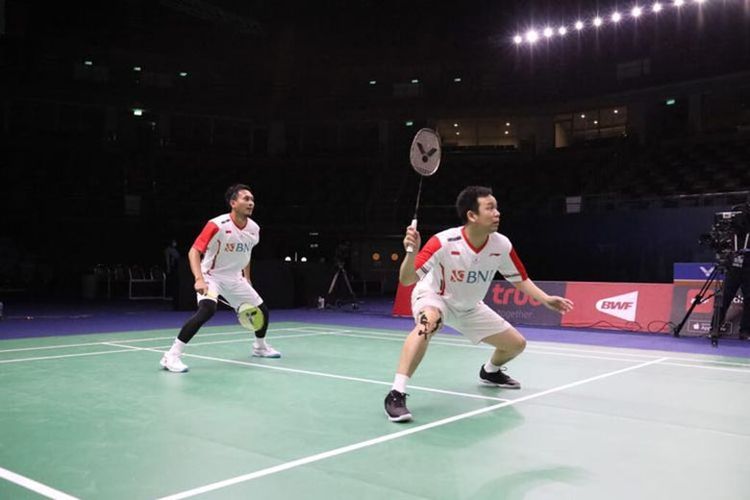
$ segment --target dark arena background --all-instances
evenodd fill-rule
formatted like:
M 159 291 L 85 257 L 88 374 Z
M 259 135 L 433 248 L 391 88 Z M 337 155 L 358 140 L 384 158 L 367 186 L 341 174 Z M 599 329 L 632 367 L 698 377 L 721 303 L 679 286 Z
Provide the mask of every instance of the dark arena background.
M 745 498 L 749 493 L 750 352 L 742 293 L 750 293 L 750 263 L 743 264 L 750 230 L 750 0 L 519 0 L 446 2 L 345 0 L 129 0 L 66 2 L 0 0 L 0 498 L 330 498 L 458 499 Z M 451 327 L 439 331 L 408 389 L 415 421 L 394 425 L 382 411 L 406 334 L 414 328 L 409 288 L 398 284 L 405 231 L 413 216 L 419 179 L 408 161 L 413 136 L 422 128 L 434 129 L 442 139 L 441 168 L 423 181 L 418 214 L 422 239 L 459 224 L 454 200 L 466 185 L 491 186 L 501 213 L 500 226 L 540 289 L 573 300 L 576 308 L 562 317 L 517 290 L 498 273 L 490 283 L 484 302 L 518 328 L 529 345 L 508 367 L 524 383 L 520 392 L 481 387 L 475 374 L 492 350 L 485 344 L 473 345 Z M 261 240 L 252 250 L 252 283 L 270 310 L 267 341 L 284 354 L 278 359 L 251 356 L 254 340 L 224 303 L 184 351 L 189 373 L 169 373 L 158 362 L 197 307 L 188 253 L 207 221 L 229 211 L 223 193 L 238 182 L 251 188 Z M 733 297 L 723 321 L 716 321 L 722 297 Z

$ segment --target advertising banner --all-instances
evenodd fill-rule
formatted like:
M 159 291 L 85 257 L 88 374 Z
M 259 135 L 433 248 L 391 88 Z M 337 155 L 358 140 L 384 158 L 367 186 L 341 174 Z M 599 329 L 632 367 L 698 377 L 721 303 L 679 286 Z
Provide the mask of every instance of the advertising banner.
M 568 282 L 565 296 L 575 303 L 575 309 L 562 317 L 562 326 L 629 330 L 647 333 L 670 332 L 669 323 L 674 285 L 667 284 L 617 283 L 579 282 Z

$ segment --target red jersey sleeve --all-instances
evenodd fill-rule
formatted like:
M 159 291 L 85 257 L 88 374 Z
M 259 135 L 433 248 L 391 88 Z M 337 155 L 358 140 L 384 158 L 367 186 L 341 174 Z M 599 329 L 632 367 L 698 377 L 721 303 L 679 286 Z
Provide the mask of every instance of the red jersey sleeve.
M 436 254 L 441 249 L 441 242 L 436 236 L 432 236 L 416 256 L 415 261 L 415 271 L 420 279 L 424 277 L 430 270 L 433 267 Z
M 202 253 L 205 253 L 212 238 L 215 236 L 219 229 L 217 225 L 213 222 L 209 221 L 205 226 L 200 234 L 195 241 L 192 246 Z
M 498 269 L 507 281 L 514 282 L 524 281 L 529 278 L 524 265 L 518 256 L 514 248 L 512 248 L 508 256 L 502 258 L 501 263 Z

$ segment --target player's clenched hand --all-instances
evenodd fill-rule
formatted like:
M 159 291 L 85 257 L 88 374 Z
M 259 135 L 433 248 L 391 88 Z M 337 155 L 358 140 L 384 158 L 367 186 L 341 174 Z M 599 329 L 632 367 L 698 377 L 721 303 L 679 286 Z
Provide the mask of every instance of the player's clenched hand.
M 410 247 L 418 251 L 421 245 L 421 238 L 419 233 L 416 229 L 409 225 L 407 228 L 405 237 L 403 241 L 404 248 L 406 249 Z
M 572 301 L 566 298 L 561 297 L 557 296 L 550 296 L 544 303 L 545 306 L 550 309 L 559 312 L 563 314 L 568 312 L 572 310 L 574 305 Z
M 208 287 L 203 278 L 198 278 L 195 282 L 194 287 L 195 291 L 200 294 L 205 296 L 208 291 Z

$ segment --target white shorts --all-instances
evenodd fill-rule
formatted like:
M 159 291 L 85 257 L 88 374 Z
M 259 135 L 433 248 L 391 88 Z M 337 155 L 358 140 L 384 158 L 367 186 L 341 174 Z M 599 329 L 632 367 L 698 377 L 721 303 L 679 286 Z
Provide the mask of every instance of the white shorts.
M 416 292 L 412 294 L 412 309 L 415 321 L 419 321 L 418 315 L 427 307 L 434 307 L 440 311 L 443 322 L 455 329 L 475 344 L 480 343 L 483 339 L 495 334 L 504 332 L 511 327 L 510 323 L 503 318 L 483 302 L 479 302 L 477 306 L 467 311 L 458 311 L 450 307 L 441 296 L 433 292 L 421 292 L 418 297 Z
M 256 307 L 263 303 L 263 300 L 255 290 L 244 277 L 240 276 L 231 278 L 206 275 L 204 278 L 208 287 L 208 295 L 197 294 L 197 301 L 208 299 L 217 302 L 216 296 L 221 295 L 236 311 L 241 304 L 246 303 Z

